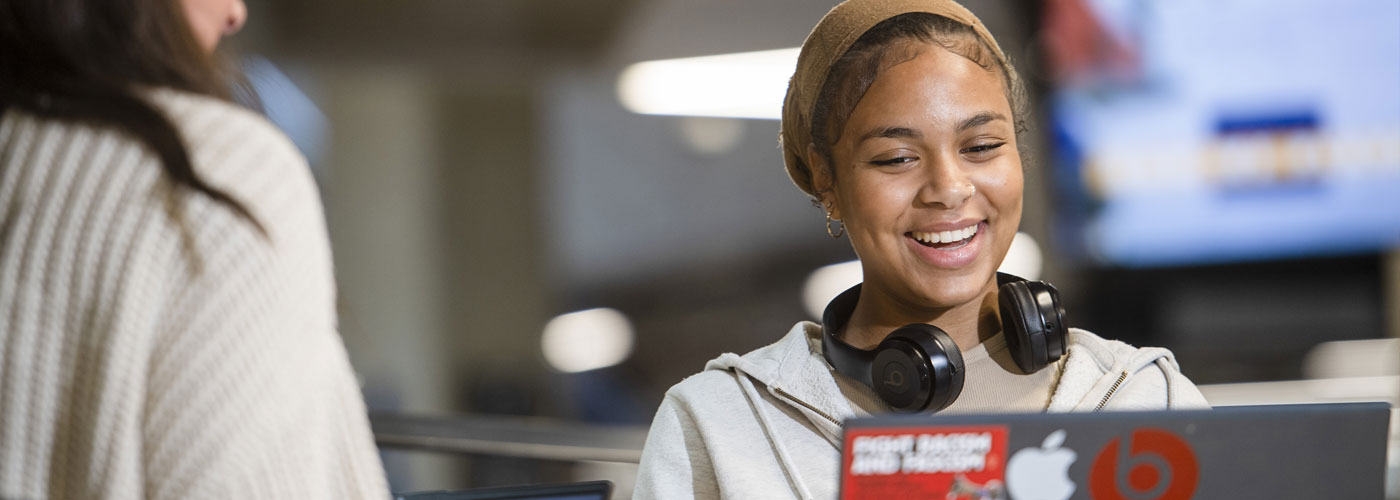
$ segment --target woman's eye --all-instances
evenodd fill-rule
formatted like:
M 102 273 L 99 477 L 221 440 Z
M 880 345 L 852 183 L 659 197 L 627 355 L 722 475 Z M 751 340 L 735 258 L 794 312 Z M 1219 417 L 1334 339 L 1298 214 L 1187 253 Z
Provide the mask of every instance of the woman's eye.
M 1006 144 L 1005 142 L 979 145 L 963 149 L 962 152 L 966 154 L 976 154 L 988 152 L 996 149 Z
M 870 162 L 871 164 L 881 166 L 888 166 L 911 162 L 916 159 L 912 157 L 897 157 L 892 159 L 875 160 Z

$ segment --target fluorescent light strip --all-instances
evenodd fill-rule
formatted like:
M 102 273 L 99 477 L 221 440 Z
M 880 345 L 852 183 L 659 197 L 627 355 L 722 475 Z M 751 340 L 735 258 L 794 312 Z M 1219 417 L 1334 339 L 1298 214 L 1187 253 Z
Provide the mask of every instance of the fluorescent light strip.
M 641 62 L 623 69 L 618 82 L 618 98 L 628 110 L 640 114 L 770 119 L 779 119 L 788 83 L 795 69 L 799 48 L 782 49 Z

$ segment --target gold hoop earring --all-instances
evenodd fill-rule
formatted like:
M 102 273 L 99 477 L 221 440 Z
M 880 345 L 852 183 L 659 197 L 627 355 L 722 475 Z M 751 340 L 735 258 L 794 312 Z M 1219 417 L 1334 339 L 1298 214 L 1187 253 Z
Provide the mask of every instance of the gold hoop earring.
M 839 239 L 844 234 L 845 230 L 844 222 L 840 219 L 832 219 L 830 211 L 827 211 L 825 225 L 828 235 L 835 239 Z M 837 222 L 838 231 L 833 231 L 831 223 L 834 221 Z

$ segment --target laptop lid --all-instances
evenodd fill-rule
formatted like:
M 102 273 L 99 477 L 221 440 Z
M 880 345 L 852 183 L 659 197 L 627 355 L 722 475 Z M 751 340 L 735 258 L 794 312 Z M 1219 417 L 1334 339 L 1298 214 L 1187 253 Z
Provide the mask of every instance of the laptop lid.
M 1382 498 L 1390 407 L 1384 403 L 1351 403 L 1225 407 L 1201 411 L 1182 411 L 922 416 L 887 416 L 848 420 L 843 437 L 841 499 L 900 498 L 1054 500 L 1080 499 L 1165 500 L 1196 498 Z
M 453 492 L 445 491 L 433 491 L 395 494 L 395 500 L 609 500 L 612 486 L 611 481 L 591 481 L 566 484 L 530 485 L 487 488 Z

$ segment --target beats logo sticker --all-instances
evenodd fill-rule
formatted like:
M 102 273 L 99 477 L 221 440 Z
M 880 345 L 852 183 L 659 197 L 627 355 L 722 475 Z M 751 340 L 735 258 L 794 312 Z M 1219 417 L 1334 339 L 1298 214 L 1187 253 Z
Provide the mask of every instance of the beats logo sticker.
M 1167 431 L 1158 429 L 1141 429 L 1133 432 L 1128 443 L 1120 443 L 1121 438 L 1114 438 L 1102 449 L 1093 462 L 1089 477 L 1091 496 L 1097 500 L 1187 500 L 1194 494 L 1199 477 L 1198 463 L 1189 445 L 1180 438 Z

